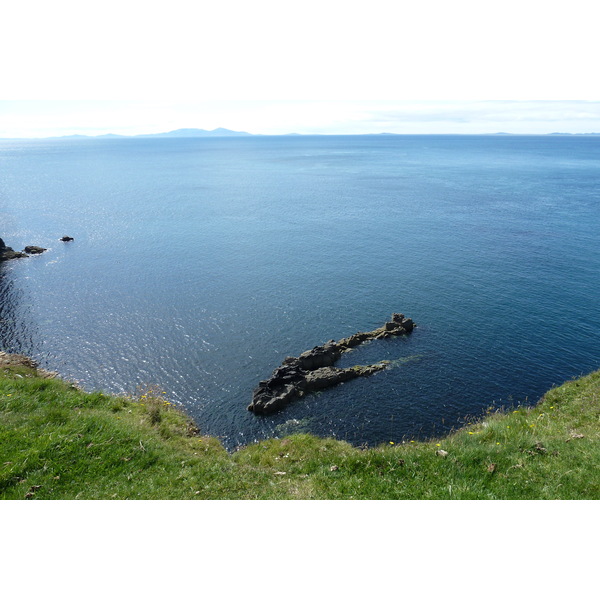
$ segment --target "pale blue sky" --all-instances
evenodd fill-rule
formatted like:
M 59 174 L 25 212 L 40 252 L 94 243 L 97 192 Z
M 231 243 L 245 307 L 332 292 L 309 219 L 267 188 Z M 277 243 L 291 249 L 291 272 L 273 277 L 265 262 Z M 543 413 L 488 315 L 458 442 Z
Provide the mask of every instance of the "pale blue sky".
M 201 2 L 186 0 L 144 2 L 137 0 L 53 0 L 22 0 L 5 5 L 0 30 L 0 52 L 3 59 L 0 87 L 0 137 L 27 137 L 71 134 L 146 133 L 188 127 L 210 129 L 221 127 L 265 134 L 298 133 L 482 133 L 504 131 L 515 133 L 581 132 L 600 131 L 600 94 L 596 79 L 597 34 L 594 4 L 586 0 L 547 3 L 536 0 L 473 1 L 337 0 L 272 0 Z
M 600 102 L 577 101 L 333 101 L 220 101 L 180 103 L 173 101 L 156 102 L 142 101 L 37 101 L 0 101 L 0 137 L 41 137 L 71 134 L 99 135 L 109 133 L 128 135 L 154 133 L 187 127 L 210 129 L 220 127 L 260 134 L 311 133 L 325 134 L 398 133 L 459 133 L 468 134 L 504 132 L 527 134 L 541 134 L 559 131 L 577 133 L 600 132 Z

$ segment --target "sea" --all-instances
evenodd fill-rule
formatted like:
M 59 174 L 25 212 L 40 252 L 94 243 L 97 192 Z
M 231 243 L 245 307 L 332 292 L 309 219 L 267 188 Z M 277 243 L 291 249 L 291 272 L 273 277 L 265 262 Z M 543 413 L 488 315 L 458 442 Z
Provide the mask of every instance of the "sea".
M 218 437 L 229 451 L 264 438 L 307 432 L 365 447 L 439 437 L 494 410 L 535 404 L 550 387 L 600 368 L 600 136 L 406 135 L 262 136 L 223 138 L 159 138 L 0 140 L 0 237 L 17 251 L 30 244 L 48 248 L 44 254 L 0 264 L 0 350 L 27 354 L 85 389 L 135 396 L 150 387 L 192 416 L 202 433 Z M 388 370 L 298 399 L 274 415 L 257 416 L 247 410 L 254 388 L 287 358 L 324 342 L 380 327 L 395 312 L 403 313 L 418 325 L 411 335 L 369 342 L 342 356 L 340 367 L 390 360 Z M 67 234 L 74 242 L 58 241 Z

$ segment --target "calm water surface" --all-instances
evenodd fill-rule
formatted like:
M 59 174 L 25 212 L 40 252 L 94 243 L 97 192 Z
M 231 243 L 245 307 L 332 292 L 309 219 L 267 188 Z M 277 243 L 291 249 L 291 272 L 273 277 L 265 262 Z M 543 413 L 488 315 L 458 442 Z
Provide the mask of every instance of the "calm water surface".
M 17 250 L 31 243 L 49 248 L 45 254 L 0 266 L 0 349 L 33 355 L 45 366 L 89 388 L 132 394 L 140 384 L 158 384 L 193 417 L 204 432 L 219 436 L 228 448 L 266 437 L 304 430 L 368 445 L 439 435 L 489 407 L 534 402 L 551 386 L 600 367 L 598 336 L 600 329 L 600 137 L 502 136 L 310 136 L 194 139 L 0 141 L 0 236 Z M 324 342 L 380 326 L 394 312 L 403 312 L 419 325 L 410 337 L 369 343 L 342 358 L 341 366 L 391 359 L 394 368 L 300 400 L 274 416 L 257 417 L 246 410 L 253 388 L 287 357 Z M 74 243 L 59 243 L 61 235 L 73 235 Z

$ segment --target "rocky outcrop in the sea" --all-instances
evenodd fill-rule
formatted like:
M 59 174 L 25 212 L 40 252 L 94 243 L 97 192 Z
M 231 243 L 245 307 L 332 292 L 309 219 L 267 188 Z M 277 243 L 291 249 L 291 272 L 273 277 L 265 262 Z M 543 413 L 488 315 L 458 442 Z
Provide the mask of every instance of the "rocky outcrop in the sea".
M 62 236 L 59 241 L 66 242 L 74 241 L 74 238 L 69 236 Z
M 32 254 L 41 254 L 48 249 L 37 246 L 32 245 L 26 246 L 22 252 L 16 251 L 12 248 L 7 246 L 0 237 L 0 261 L 3 261 L 18 258 L 23 258 L 28 256 Z
M 24 252 L 28 254 L 40 254 L 46 251 L 48 249 L 37 246 L 27 246 L 24 248 Z
M 268 379 L 260 382 L 253 393 L 252 401 L 247 408 L 256 414 L 268 414 L 281 409 L 291 401 L 312 392 L 324 389 L 355 378 L 369 376 L 386 368 L 387 365 L 385 361 L 371 365 L 359 365 L 347 368 L 338 368 L 333 365 L 344 353 L 369 340 L 386 338 L 410 333 L 414 327 L 414 322 L 400 313 L 393 313 L 391 321 L 385 323 L 382 327 L 370 332 L 359 332 L 337 342 L 333 340 L 305 352 L 298 357 L 287 357 Z
M 13 250 L 13 248 L 6 246 L 3 240 L 0 237 L 0 261 L 10 260 L 11 259 L 27 257 L 28 256 L 26 253 Z

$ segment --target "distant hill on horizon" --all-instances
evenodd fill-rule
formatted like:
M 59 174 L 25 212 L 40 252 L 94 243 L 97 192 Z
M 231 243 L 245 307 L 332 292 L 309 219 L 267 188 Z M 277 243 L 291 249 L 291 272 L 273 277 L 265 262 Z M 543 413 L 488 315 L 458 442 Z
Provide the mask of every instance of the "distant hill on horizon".
M 182 128 L 166 132 L 126 135 L 110 133 L 95 135 L 74 134 L 61 136 L 52 136 L 29 138 L 0 138 L 2 140 L 35 139 L 65 140 L 88 139 L 114 139 L 153 138 L 190 138 L 243 137 L 265 137 L 264 134 L 255 134 L 243 131 L 236 131 L 220 127 L 212 130 L 208 130 L 197 128 Z M 600 136 L 597 132 L 576 133 L 562 132 L 556 132 L 541 134 L 518 134 L 506 132 L 463 134 L 407 134 L 386 132 L 355 134 L 338 134 L 314 133 L 304 134 L 293 132 L 284 134 L 270 134 L 281 136 L 317 136 L 340 135 L 383 136 L 441 135 L 494 136 L 529 136 L 533 135 L 546 136 Z
M 225 128 L 217 128 L 213 130 L 209 130 L 194 128 L 183 128 L 167 132 L 150 134 L 141 134 L 134 136 L 122 136 L 125 137 L 145 137 L 160 138 L 171 137 L 176 138 L 199 137 L 228 137 L 251 136 L 256 135 L 247 132 L 230 130 Z
M 184 138 L 207 137 L 242 137 L 260 135 L 241 131 L 235 131 L 223 128 L 217 128 L 213 130 L 208 130 L 196 128 L 184 128 L 166 132 L 145 134 L 129 135 L 116 134 L 110 133 L 98 135 L 88 135 L 76 134 L 61 136 L 52 136 L 41 138 L 28 138 L 32 139 L 86 139 L 90 138 L 95 139 L 139 138 Z M 19 139 L 17 138 L 0 138 L 1 139 Z

